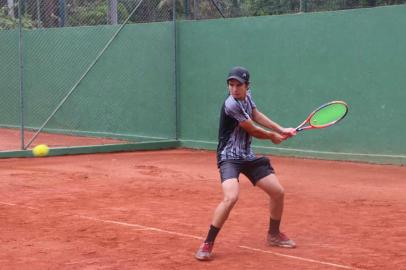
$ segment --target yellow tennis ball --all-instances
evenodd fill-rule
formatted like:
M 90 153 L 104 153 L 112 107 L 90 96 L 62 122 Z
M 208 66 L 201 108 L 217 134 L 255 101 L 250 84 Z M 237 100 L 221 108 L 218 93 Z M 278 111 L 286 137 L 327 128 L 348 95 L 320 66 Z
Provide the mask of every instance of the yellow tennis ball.
M 37 157 L 41 157 L 45 156 L 49 153 L 49 149 L 47 145 L 43 144 L 41 144 L 36 146 L 32 149 L 32 151 L 33 155 Z

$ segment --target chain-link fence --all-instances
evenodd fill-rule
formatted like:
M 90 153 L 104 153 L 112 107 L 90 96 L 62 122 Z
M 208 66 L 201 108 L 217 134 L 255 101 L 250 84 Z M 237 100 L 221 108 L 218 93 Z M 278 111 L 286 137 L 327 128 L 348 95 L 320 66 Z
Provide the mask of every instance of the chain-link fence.
M 24 28 L 40 28 L 63 27 L 78 26 L 101 25 L 105 25 L 109 24 L 114 25 L 121 24 L 128 18 L 131 13 L 128 23 L 135 23 L 164 21 L 168 21 L 172 20 L 172 0 L 167 1 L 163 0 L 150 0 L 146 1 L 134 0 L 21 0 L 21 11 Z M 0 18 L 0 29 L 11 29 L 18 26 L 18 16 L 19 0 L 0 0 L 1 11 Z
M 3 139 L 0 150 L 26 149 L 40 143 L 46 143 L 53 146 L 93 145 L 123 143 L 129 141 L 138 141 L 175 138 L 174 55 L 173 4 L 161 1 L 139 0 L 0 0 L 0 81 L 1 89 L 0 112 L 0 133 Z M 161 80 L 151 81 L 153 75 Z M 11 145 L 3 145 L 11 141 Z M 165 119 L 159 115 L 165 115 Z
M 404 4 L 406 0 L 181 0 L 177 2 L 177 18 L 193 20 L 199 19 L 226 18 L 246 16 L 253 16 L 274 15 L 294 13 L 305 12 L 309 12 L 328 11 L 348 9 L 373 7 L 389 5 Z
M 141 23 L 165 21 L 171 21 L 175 10 L 178 19 L 204 19 L 224 17 L 256 16 L 292 13 L 325 11 L 383 6 L 388 5 L 405 4 L 406 0 L 150 0 L 146 1 L 134 0 L 20 0 L 21 4 L 22 24 L 25 29 L 78 26 L 103 25 L 113 25 L 122 24 L 136 7 L 135 11 L 130 17 L 127 23 Z M 17 28 L 18 24 L 18 0 L 0 0 L 0 30 Z M 172 9 L 175 3 L 176 8 Z

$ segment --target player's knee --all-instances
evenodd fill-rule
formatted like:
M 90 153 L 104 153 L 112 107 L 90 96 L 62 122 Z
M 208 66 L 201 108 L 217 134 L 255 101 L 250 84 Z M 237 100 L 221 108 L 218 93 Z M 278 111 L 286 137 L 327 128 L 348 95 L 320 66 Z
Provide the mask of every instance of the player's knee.
M 281 187 L 275 191 L 271 196 L 273 199 L 278 200 L 283 200 L 284 198 L 285 191 L 283 187 Z
M 223 201 L 227 206 L 232 207 L 233 207 L 238 200 L 238 194 L 234 194 L 232 195 L 228 195 L 224 197 Z

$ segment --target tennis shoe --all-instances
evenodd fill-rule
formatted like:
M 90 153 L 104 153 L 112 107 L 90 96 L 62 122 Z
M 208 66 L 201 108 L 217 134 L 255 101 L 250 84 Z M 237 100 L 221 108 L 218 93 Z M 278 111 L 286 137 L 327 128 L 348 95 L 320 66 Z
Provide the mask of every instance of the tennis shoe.
M 195 255 L 196 260 L 205 261 L 211 260 L 212 251 L 214 244 L 214 242 L 204 242 L 199 248 Z
M 280 232 L 279 234 L 273 235 L 269 233 L 268 234 L 267 238 L 267 242 L 269 246 L 273 246 L 287 248 L 295 248 L 296 246 L 295 242 L 287 237 L 285 234 Z

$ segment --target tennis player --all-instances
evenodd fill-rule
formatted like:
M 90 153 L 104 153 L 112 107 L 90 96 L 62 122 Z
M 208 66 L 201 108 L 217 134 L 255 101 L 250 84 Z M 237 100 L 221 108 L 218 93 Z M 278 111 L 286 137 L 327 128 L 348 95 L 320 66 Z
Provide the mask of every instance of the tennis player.
M 282 127 L 270 119 L 258 110 L 251 96 L 250 85 L 250 75 L 247 69 L 240 67 L 234 67 L 229 73 L 227 79 L 229 94 L 222 107 L 220 116 L 219 139 L 217 150 L 217 162 L 220 174 L 224 197 L 216 209 L 206 239 L 195 254 L 195 258 L 203 261 L 211 259 L 212 251 L 216 237 L 229 215 L 239 196 L 239 176 L 241 172 L 249 179 L 253 185 L 258 187 L 267 193 L 270 198 L 270 214 L 269 229 L 267 235 L 267 243 L 271 246 L 293 248 L 297 245 L 280 231 L 280 226 L 284 203 L 284 190 L 275 174 L 269 159 L 265 157 L 256 157 L 251 148 L 251 142 L 252 136 L 261 139 L 271 140 L 274 144 L 278 144 L 296 134 L 296 129 Z

